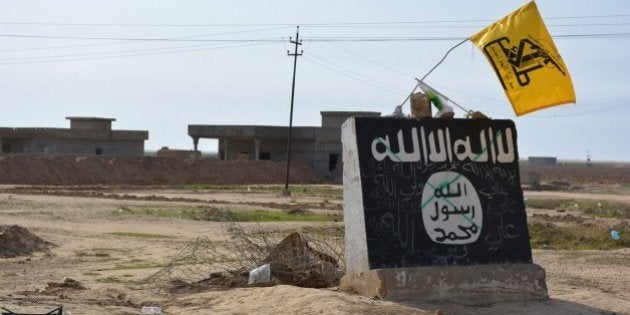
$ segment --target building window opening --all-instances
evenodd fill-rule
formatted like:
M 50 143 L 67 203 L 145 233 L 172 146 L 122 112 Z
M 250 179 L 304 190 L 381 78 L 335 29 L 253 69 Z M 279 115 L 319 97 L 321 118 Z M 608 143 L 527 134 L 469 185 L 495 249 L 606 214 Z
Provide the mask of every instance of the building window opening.
M 340 155 L 341 154 L 329 154 L 329 171 L 331 172 L 336 170 L 338 166 L 338 162 Z
M 259 155 L 258 159 L 261 160 L 270 160 L 271 158 L 270 152 L 260 152 Z
M 102 155 L 102 149 L 100 148 L 96 148 L 95 150 L 95 154 L 98 155 Z

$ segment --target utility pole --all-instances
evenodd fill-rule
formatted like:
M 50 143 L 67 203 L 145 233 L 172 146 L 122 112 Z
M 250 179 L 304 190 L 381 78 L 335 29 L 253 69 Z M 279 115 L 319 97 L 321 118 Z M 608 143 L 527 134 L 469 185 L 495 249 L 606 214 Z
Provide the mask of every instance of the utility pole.
M 292 131 L 292 122 L 295 88 L 296 69 L 297 61 L 297 57 L 302 55 L 303 50 L 298 53 L 298 46 L 302 44 L 299 38 L 299 25 L 296 28 L 296 35 L 295 40 L 290 39 L 290 43 L 295 44 L 294 52 L 292 55 L 288 50 L 286 55 L 294 57 L 293 78 L 292 83 L 291 102 L 290 109 L 290 115 L 289 128 L 287 140 L 287 149 L 286 168 L 286 172 L 285 187 L 283 193 L 284 196 L 290 196 L 289 185 L 289 174 L 291 153 Z

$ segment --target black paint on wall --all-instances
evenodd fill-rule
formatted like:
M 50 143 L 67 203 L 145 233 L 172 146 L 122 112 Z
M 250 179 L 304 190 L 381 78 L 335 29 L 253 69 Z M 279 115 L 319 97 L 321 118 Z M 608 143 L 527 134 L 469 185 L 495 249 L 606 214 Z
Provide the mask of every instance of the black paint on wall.
M 464 265 L 506 263 L 531 263 L 532 259 L 519 173 L 515 126 L 511 120 L 430 119 L 364 118 L 356 117 L 356 130 L 364 208 L 369 263 L 371 269 L 439 265 Z M 438 187 L 437 181 L 429 182 L 429 178 L 436 173 L 454 179 Z M 464 189 L 467 196 L 476 194 L 478 202 L 463 203 L 476 198 L 463 199 Z M 457 242 L 469 242 L 464 244 L 453 244 Z M 403 146 L 398 143 L 402 138 Z

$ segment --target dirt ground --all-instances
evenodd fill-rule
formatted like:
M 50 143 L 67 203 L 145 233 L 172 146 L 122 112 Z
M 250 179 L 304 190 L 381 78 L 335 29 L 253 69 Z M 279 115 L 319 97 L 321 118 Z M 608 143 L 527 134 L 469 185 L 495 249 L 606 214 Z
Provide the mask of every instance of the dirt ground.
M 534 261 L 546 270 L 550 300 L 535 302 L 514 302 L 472 306 L 415 302 L 392 302 L 339 291 L 335 288 L 313 289 L 284 285 L 182 293 L 168 293 L 150 285 L 139 286 L 137 282 L 159 271 L 188 243 L 201 235 L 218 243 L 225 238 L 225 223 L 155 216 L 118 216 L 125 209 L 170 209 L 210 205 L 231 209 L 270 209 L 280 211 L 295 207 L 322 213 L 341 213 L 341 196 L 299 196 L 284 197 L 276 191 L 259 192 L 148 188 L 24 187 L 0 186 L 0 225 L 18 225 L 52 244 L 49 250 L 31 255 L 0 259 L 0 306 L 15 312 L 44 313 L 61 304 L 67 314 L 141 314 L 142 306 L 159 306 L 166 314 L 349 314 L 630 314 L 630 248 L 605 251 L 534 250 Z M 342 222 L 283 222 L 279 223 L 262 223 L 261 226 L 290 230 L 312 227 L 342 227 Z M 552 192 L 539 193 L 525 192 L 529 196 L 540 194 L 552 198 L 601 198 L 582 192 L 578 195 Z M 67 277 L 79 281 L 83 286 L 61 285 Z M 630 196 L 614 195 L 616 201 L 630 203 Z M 539 208 L 536 213 L 552 212 Z

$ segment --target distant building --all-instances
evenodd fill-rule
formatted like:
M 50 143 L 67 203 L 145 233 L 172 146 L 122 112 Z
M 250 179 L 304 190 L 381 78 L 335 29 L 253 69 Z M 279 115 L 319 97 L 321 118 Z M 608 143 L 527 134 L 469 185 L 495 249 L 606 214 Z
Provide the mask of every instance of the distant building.
M 218 139 L 218 152 L 220 160 L 237 160 L 241 159 L 258 160 L 286 161 L 288 129 L 286 126 L 229 125 L 188 125 L 188 133 L 192 138 L 196 152 L 200 138 Z M 321 127 L 293 127 L 292 131 L 291 160 L 303 160 L 314 168 L 317 172 L 330 179 L 341 179 L 342 171 L 342 164 L 341 124 L 348 118 L 352 116 L 368 116 L 377 117 L 381 114 L 377 112 L 357 112 L 321 111 L 322 121 Z
M 552 166 L 557 164 L 557 158 L 555 157 L 537 157 L 533 156 L 535 157 L 528 157 L 528 163 L 531 165 L 548 165 Z
M 2 154 L 24 153 L 37 154 L 69 154 L 123 156 L 144 156 L 144 141 L 148 139 L 148 131 L 112 130 L 111 125 L 115 119 L 111 118 L 81 117 L 66 117 L 70 122 L 70 128 L 0 128 L 0 143 Z

